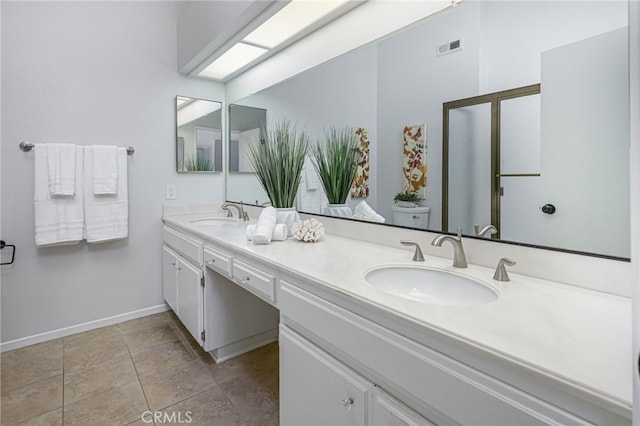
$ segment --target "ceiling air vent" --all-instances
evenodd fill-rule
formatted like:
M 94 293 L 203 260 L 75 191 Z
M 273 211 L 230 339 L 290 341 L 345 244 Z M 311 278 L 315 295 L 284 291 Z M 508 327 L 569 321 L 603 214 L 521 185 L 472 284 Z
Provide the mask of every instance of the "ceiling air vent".
M 452 41 L 439 46 L 438 45 L 437 52 L 437 56 L 439 56 L 457 51 L 462 49 L 462 46 L 461 39 L 457 39 L 457 40 Z

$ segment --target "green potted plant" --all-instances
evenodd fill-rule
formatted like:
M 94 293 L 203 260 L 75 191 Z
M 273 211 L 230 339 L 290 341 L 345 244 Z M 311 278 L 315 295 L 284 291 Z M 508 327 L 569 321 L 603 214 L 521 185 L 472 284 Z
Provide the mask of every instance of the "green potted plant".
M 304 161 L 309 149 L 308 135 L 303 131 L 298 130 L 295 125 L 286 120 L 281 120 L 263 130 L 263 139 L 258 143 L 249 145 L 248 159 L 255 172 L 257 178 L 269 198 L 271 205 L 278 210 L 278 223 L 286 223 L 290 233 L 294 222 L 298 220 L 299 216 L 293 207 L 295 198 L 300 182 Z
M 416 207 L 419 199 L 416 193 L 411 192 L 407 191 L 397 193 L 394 197 L 394 200 L 397 206 L 402 207 Z
M 318 143 L 312 149 L 313 164 L 318 174 L 328 200 L 329 205 L 324 210 L 325 214 L 344 217 L 351 217 L 352 213 L 350 208 L 345 204 L 357 171 L 357 164 L 359 156 L 358 149 L 358 140 L 354 132 L 349 127 L 339 128 L 331 127 L 325 134 L 324 143 Z
M 213 166 L 209 160 L 205 158 L 199 157 L 193 158 L 195 157 L 191 157 L 184 162 L 184 167 L 186 171 L 213 171 Z

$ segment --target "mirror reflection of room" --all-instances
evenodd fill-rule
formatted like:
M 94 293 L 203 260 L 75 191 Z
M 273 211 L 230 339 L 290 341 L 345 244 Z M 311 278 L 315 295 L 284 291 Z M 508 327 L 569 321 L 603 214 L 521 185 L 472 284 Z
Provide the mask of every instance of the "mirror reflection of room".
M 364 202 L 372 213 L 366 220 L 378 215 L 385 224 L 447 232 L 463 227 L 465 236 L 476 236 L 476 231 L 489 230 L 483 237 L 625 258 L 629 256 L 628 175 L 628 130 L 627 11 L 625 2 L 463 2 L 382 39 L 234 103 L 269 110 L 272 117 L 286 117 L 302 125 L 314 141 L 321 140 L 325 128 L 344 125 L 367 130 L 370 156 L 366 197 L 349 197 L 347 202 L 354 213 Z M 477 171 L 486 177 L 465 183 L 462 175 L 448 176 L 461 205 L 474 205 L 474 210 L 448 205 L 443 189 L 445 168 L 460 169 L 460 163 L 443 163 L 444 137 L 443 107 L 446 103 L 540 84 L 540 94 L 535 102 L 513 100 L 502 102 L 502 160 L 491 152 L 491 114 L 479 126 L 487 129 L 488 150 L 482 155 L 478 145 L 448 147 L 463 156 L 475 156 Z M 406 191 L 407 129 L 424 129 L 424 143 L 420 157 L 424 167 L 424 191 L 412 190 L 418 197 L 410 208 L 393 200 Z M 249 202 L 258 198 L 232 175 L 228 181 L 228 199 Z M 319 206 L 308 202 L 313 190 L 298 196 L 298 210 L 323 215 L 327 197 Z M 503 162 L 497 179 L 491 161 Z M 498 192 L 503 212 L 490 200 Z M 601 227 L 585 226 L 603 218 Z M 409 175 L 418 178 L 417 167 Z M 537 158 L 538 165 L 527 164 Z M 487 189 L 479 192 L 476 185 Z M 513 194 L 528 194 L 519 198 Z
M 253 168 L 249 159 L 250 145 L 256 146 L 262 138 L 262 133 L 266 127 L 266 117 L 267 111 L 264 109 L 232 104 L 229 107 L 229 172 L 254 172 Z
M 222 172 L 222 141 L 221 118 L 221 103 L 212 101 L 181 96 L 176 96 L 176 145 L 177 171 L 185 173 L 204 172 Z

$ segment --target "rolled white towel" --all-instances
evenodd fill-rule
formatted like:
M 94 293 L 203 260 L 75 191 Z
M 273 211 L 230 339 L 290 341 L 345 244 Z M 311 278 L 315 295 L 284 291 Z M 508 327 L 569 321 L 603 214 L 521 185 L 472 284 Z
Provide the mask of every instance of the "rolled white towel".
M 276 223 L 276 209 L 270 206 L 264 208 L 259 217 L 257 222 L 255 231 L 253 239 L 253 244 L 270 244 L 272 239 L 273 233 Z
M 285 241 L 287 238 L 287 234 L 288 230 L 286 224 L 276 224 L 273 231 L 272 237 L 272 241 Z M 252 224 L 247 226 L 246 230 L 246 234 L 247 240 L 252 241 L 254 237 L 256 228 L 256 224 Z
M 385 218 L 377 213 L 363 200 L 356 205 L 352 218 L 362 220 L 381 223 L 385 222 Z

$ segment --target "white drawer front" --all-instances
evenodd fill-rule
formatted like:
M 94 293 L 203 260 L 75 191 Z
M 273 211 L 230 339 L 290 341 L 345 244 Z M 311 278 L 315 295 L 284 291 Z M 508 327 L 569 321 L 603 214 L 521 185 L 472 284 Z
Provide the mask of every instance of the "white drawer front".
M 271 274 L 267 273 L 239 260 L 235 259 L 232 263 L 233 277 L 233 281 L 260 297 L 268 302 L 273 304 L 275 301 L 275 279 Z
M 281 280 L 279 304 L 282 315 L 291 319 L 320 338 L 378 374 L 380 378 L 410 394 L 420 401 L 424 401 L 455 421 L 464 424 L 509 425 L 523 424 L 530 425 L 559 424 L 566 425 L 585 425 L 590 424 L 552 405 L 531 396 L 495 379 L 337 306 Z
M 232 257 L 208 246 L 205 246 L 204 251 L 204 265 L 209 268 L 216 271 L 225 276 L 231 279 L 232 275 Z
M 165 226 L 163 229 L 163 242 L 168 245 L 180 254 L 191 261 L 198 266 L 203 266 L 203 243 L 197 241 L 175 230 Z
M 353 426 L 363 426 L 367 424 L 367 416 L 369 401 L 369 389 L 373 385 L 338 361 L 285 326 L 281 325 L 279 338 L 280 358 L 280 426 L 287 426 Z

